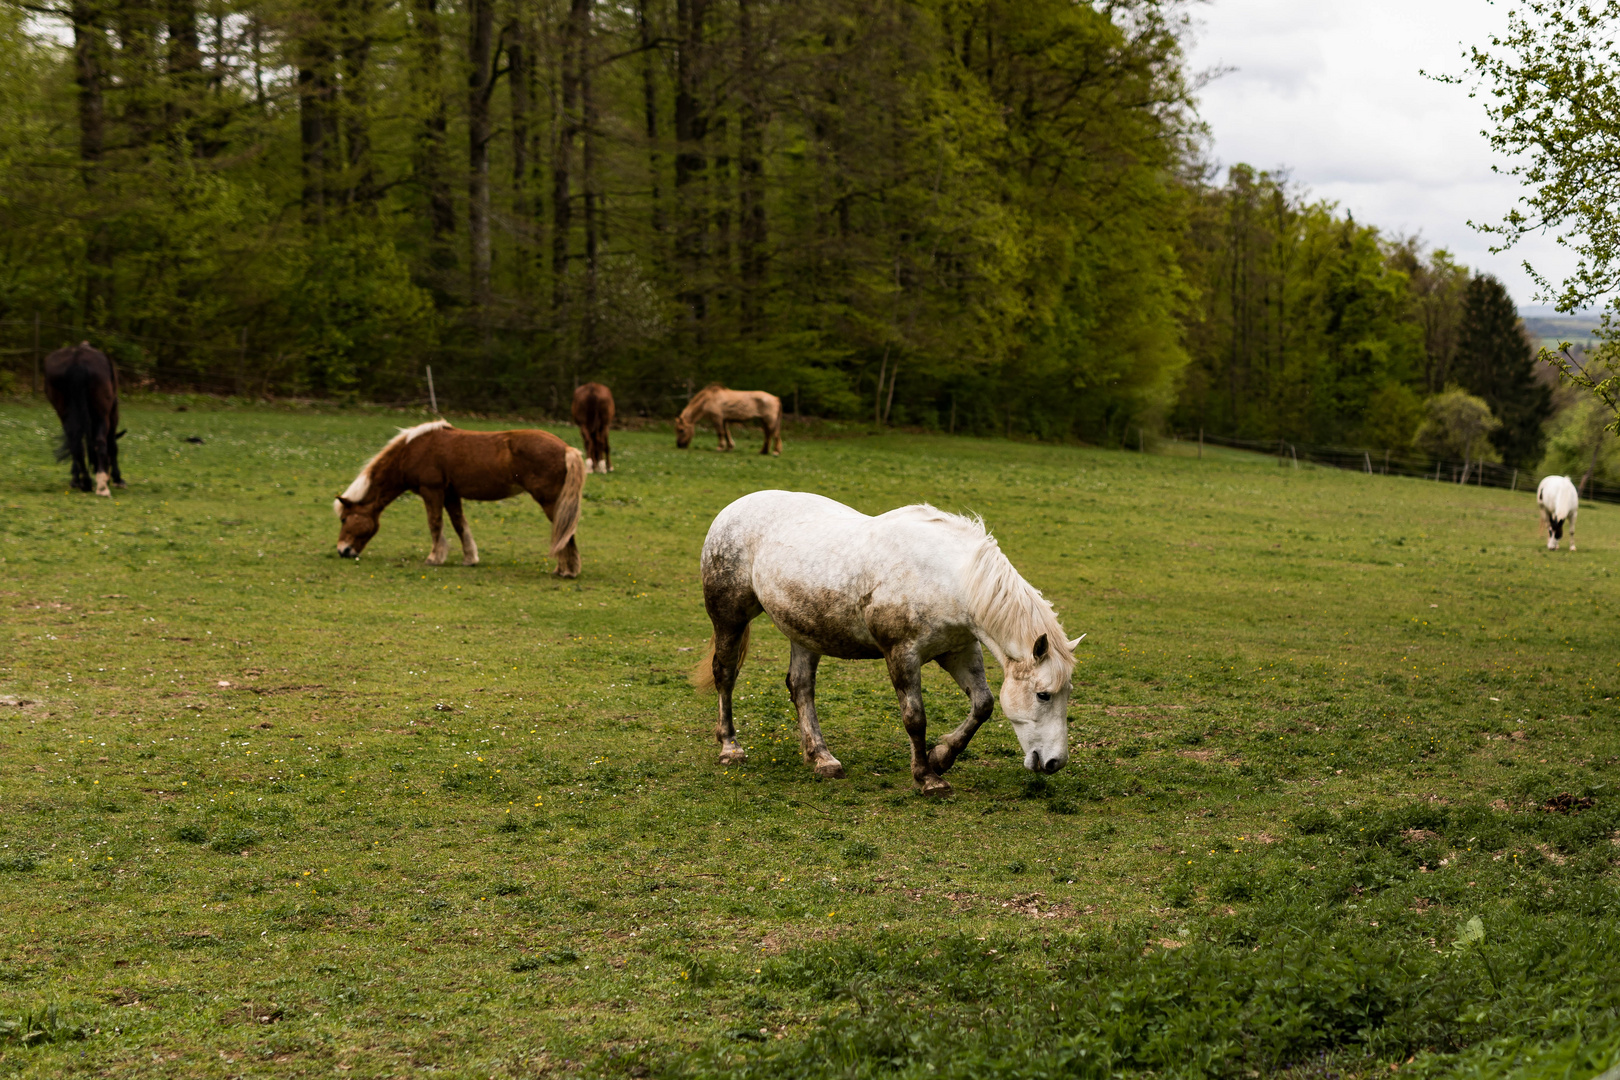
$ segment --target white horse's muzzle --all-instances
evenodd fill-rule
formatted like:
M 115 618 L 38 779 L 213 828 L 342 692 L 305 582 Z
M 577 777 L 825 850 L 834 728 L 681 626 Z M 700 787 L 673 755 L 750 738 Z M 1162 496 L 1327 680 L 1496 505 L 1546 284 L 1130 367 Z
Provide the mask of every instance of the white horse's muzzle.
M 1068 758 L 1067 751 L 1057 754 L 1045 755 L 1038 749 L 1027 751 L 1024 761 L 1024 767 L 1033 772 L 1048 774 L 1053 774 L 1060 770 L 1066 765 Z

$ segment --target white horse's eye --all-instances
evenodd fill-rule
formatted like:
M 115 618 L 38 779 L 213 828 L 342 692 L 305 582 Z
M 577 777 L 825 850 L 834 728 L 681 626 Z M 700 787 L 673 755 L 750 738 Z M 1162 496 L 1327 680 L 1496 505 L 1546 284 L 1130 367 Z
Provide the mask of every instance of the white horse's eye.
M 1039 701 L 1045 702 L 1050 700 L 1051 694 L 1048 692 L 1036 692 L 1036 696 Z

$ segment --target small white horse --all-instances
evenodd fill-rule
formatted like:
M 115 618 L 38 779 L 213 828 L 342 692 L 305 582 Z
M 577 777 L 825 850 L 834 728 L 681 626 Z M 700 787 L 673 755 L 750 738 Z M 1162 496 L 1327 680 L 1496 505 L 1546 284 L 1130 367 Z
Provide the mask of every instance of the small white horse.
M 1053 774 L 1069 759 L 1067 709 L 1077 640 L 1068 641 L 1049 602 L 1018 574 L 981 523 L 919 503 L 873 517 L 816 494 L 771 490 L 746 495 L 719 512 L 707 535 L 700 560 L 705 603 L 714 631 L 707 654 L 693 676 L 698 686 L 720 694 L 716 733 L 722 765 L 747 760 L 733 725 L 732 691 L 747 650 L 751 620 L 766 611 L 791 644 L 787 685 L 798 715 L 803 758 L 820 777 L 841 778 L 844 770 L 822 738 L 814 701 L 816 669 L 822 656 L 886 660 L 910 741 L 913 779 L 923 795 L 949 792 L 943 774 L 994 710 L 980 646 L 990 650 L 1004 670 L 1000 701 L 1023 749 L 1026 769 Z M 928 750 L 920 668 L 931 660 L 948 672 L 971 699 L 970 717 Z
M 1549 550 L 1557 550 L 1566 525 L 1569 531 L 1570 551 L 1575 551 L 1574 527 L 1579 505 L 1578 489 L 1568 476 L 1551 475 L 1542 479 L 1537 489 L 1537 502 L 1547 533 L 1547 545 Z

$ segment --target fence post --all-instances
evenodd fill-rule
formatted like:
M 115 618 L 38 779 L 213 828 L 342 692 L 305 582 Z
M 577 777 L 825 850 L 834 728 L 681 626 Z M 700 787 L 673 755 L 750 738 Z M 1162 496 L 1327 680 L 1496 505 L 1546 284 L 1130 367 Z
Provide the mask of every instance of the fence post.
M 1370 458 L 1370 453 L 1364 449 L 1364 457 L 1366 473 L 1371 476 L 1373 470 L 1371 469 Z
M 1139 453 L 1145 452 L 1144 449 L 1144 439 L 1142 426 L 1139 424 L 1138 428 L 1139 442 Z
M 1198 457 L 1201 461 L 1204 441 L 1204 430 L 1201 425 L 1199 430 L 1198 453 Z
M 1516 484 L 1519 471 L 1516 467 L 1513 476 L 1512 484 L 1510 491 L 1516 492 Z
M 1289 447 L 1293 468 L 1297 470 L 1298 468 L 1298 464 L 1297 453 L 1294 444 L 1290 443 Z
M 426 373 L 430 397 L 430 406 L 434 415 L 439 415 L 439 410 L 437 405 L 432 373 L 430 364 L 426 368 Z

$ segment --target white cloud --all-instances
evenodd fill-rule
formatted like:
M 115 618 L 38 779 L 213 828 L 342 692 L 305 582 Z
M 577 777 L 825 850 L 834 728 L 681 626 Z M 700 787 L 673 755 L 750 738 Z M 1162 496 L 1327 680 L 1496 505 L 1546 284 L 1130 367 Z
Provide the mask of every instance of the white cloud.
M 1481 132 L 1488 124 L 1481 101 L 1469 98 L 1467 87 L 1440 83 L 1422 73 L 1466 75 L 1464 54 L 1469 45 L 1482 45 L 1506 23 L 1504 9 L 1482 0 L 1360 0 L 1356 4 L 1321 0 L 1218 0 L 1198 10 L 1199 29 L 1190 54 L 1193 69 L 1235 68 L 1203 89 L 1200 112 L 1212 130 L 1214 159 L 1223 166 L 1244 162 L 1263 169 L 1283 168 L 1315 197 L 1333 201 L 1360 220 L 1392 233 L 1419 233 L 1430 245 L 1448 248 L 1462 263 L 1500 276 L 1522 307 L 1534 303 L 1534 285 L 1520 264 L 1526 259 L 1556 282 L 1573 267 L 1574 258 L 1547 237 L 1533 237 L 1507 253 L 1491 254 L 1491 240 L 1467 224 L 1498 222 L 1520 194 L 1517 182 L 1490 170 L 1497 160 Z

